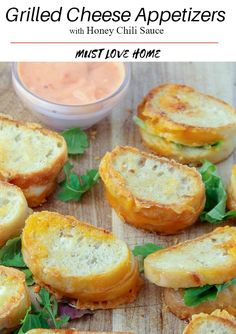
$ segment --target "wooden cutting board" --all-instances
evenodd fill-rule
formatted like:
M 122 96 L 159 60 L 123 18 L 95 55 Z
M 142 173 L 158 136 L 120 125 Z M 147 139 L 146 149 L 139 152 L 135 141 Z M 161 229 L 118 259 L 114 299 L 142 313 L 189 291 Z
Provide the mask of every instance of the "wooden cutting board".
M 83 157 L 77 159 L 76 165 L 77 171 L 81 173 L 88 169 L 97 167 L 102 156 L 118 144 L 135 146 L 145 150 L 141 142 L 140 135 L 133 123 L 132 118 L 136 111 L 136 107 L 141 98 L 147 93 L 150 88 L 165 82 L 183 83 L 194 87 L 203 92 L 214 95 L 236 106 L 236 63 L 132 63 L 132 78 L 128 93 L 122 103 L 116 108 L 111 116 L 87 131 L 90 137 L 90 146 Z M 80 320 L 72 322 L 71 326 L 82 330 L 121 331 L 132 331 L 138 334 L 181 334 L 186 324 L 167 311 L 163 302 L 163 290 L 146 281 L 144 287 L 135 303 L 121 307 L 115 310 L 98 311 L 92 316 L 86 316 Z M 61 213 L 73 215 L 96 226 L 105 228 L 112 231 L 120 238 L 126 241 L 132 249 L 134 245 L 153 242 L 163 246 L 171 245 L 181 241 L 193 238 L 210 231 L 216 227 L 206 223 L 199 223 L 178 235 L 166 237 L 140 231 L 122 222 L 111 209 L 104 197 L 101 180 L 92 190 L 84 196 L 81 202 L 64 203 L 57 200 L 52 196 L 49 200 L 40 210 L 45 210 L 57 211 Z M 25 108 L 17 97 L 12 86 L 10 63 L 0 63 L 0 112 L 11 115 L 17 119 L 36 122 L 30 111 Z M 231 166 L 236 159 L 236 152 L 224 162 L 218 165 L 220 173 L 226 183 L 229 176 Z

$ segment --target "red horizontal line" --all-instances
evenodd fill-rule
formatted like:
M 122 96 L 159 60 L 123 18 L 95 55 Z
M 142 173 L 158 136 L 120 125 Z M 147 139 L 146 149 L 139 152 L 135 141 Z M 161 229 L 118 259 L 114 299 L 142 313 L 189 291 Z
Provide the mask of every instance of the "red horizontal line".
M 219 44 L 219 42 L 217 41 L 178 41 L 166 42 L 168 41 L 160 42 L 132 42 L 134 41 L 128 42 L 116 42 L 118 41 L 112 42 L 77 42 L 57 41 L 12 41 L 9 43 L 14 44 Z

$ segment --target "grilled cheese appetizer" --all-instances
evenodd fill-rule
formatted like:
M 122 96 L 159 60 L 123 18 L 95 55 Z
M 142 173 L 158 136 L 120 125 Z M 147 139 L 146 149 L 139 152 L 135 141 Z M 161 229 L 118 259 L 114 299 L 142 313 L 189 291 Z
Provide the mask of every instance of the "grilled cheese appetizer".
M 34 278 L 38 284 L 47 288 L 58 297 L 68 297 L 77 301 L 77 308 L 99 309 L 113 308 L 121 304 L 132 302 L 136 298 L 142 284 L 138 269 L 138 265 L 127 245 L 107 231 L 99 229 L 91 225 L 81 222 L 70 216 L 65 216 L 48 211 L 32 214 L 27 220 L 22 235 L 22 251 L 25 262 L 34 275 Z
M 27 202 L 23 193 L 20 188 L 14 185 L 4 182 L 0 182 L 0 247 L 4 245 L 6 241 L 19 235 L 24 227 L 25 221 L 28 216 L 31 212 L 31 209 L 28 208 Z
M 225 289 L 220 292 L 215 300 L 211 300 L 203 302 L 196 306 L 187 306 L 184 301 L 184 289 L 174 289 L 168 288 L 164 289 L 164 300 L 169 310 L 179 318 L 183 320 L 191 318 L 192 315 L 201 313 L 202 312 L 209 314 L 217 309 L 224 309 L 236 317 L 236 285 L 231 285 Z
M 216 334 L 235 334 L 236 332 L 236 319 L 230 314 L 225 310 L 223 310 L 217 309 L 219 310 L 215 310 L 211 315 L 202 313 L 198 315 L 193 316 L 191 321 L 187 326 L 183 332 L 183 334 L 211 334 L 209 333 Z
M 225 227 L 217 228 L 212 232 L 197 238 L 193 240 L 189 240 L 174 246 L 166 248 L 157 252 L 150 254 L 144 261 L 144 268 L 145 276 L 152 282 L 159 286 L 168 288 L 165 292 L 165 301 L 170 311 L 182 319 L 189 318 L 192 314 L 201 312 L 210 313 L 218 308 L 223 308 L 236 315 L 236 306 L 235 302 L 236 290 L 235 282 L 231 281 L 236 278 L 236 227 Z M 195 288 L 193 287 L 205 288 L 199 293 L 202 298 L 208 289 L 213 289 L 213 298 L 201 300 L 197 303 L 190 305 L 185 304 L 184 293 L 186 288 Z M 225 285 L 217 290 L 216 285 Z M 194 298 L 197 296 L 195 291 Z
M 197 219 L 205 204 L 205 189 L 200 175 L 195 168 L 191 168 L 165 158 L 160 158 L 148 153 L 142 152 L 132 147 L 124 146 L 126 147 L 117 147 L 111 152 L 106 153 L 100 164 L 99 171 L 101 177 L 104 183 L 107 199 L 110 204 L 116 211 L 120 217 L 128 223 L 140 228 L 165 234 L 173 234 L 193 224 Z
M 232 152 L 235 146 L 236 117 L 236 113 L 233 107 L 221 100 L 201 93 L 188 86 L 176 84 L 163 84 L 151 90 L 144 98 L 138 107 L 138 117 L 137 121 L 143 141 L 154 153 L 174 159 L 182 163 L 199 165 L 203 160 L 207 160 L 213 163 L 217 163 L 227 158 Z
M 14 120 L 2 114 L 0 116 L 0 180 L 6 181 L 14 184 L 22 189 L 30 207 L 35 207 L 43 203 L 55 188 L 57 176 L 67 159 L 67 150 L 66 143 L 63 137 L 56 133 L 41 127 L 40 125 L 32 123 L 25 123 Z
M 0 266 L 0 333 L 4 334 L 12 332 L 20 323 L 20 322 L 24 317 L 28 308 L 29 308 L 31 303 L 29 293 L 26 286 L 25 281 L 25 275 L 20 271 L 16 269 Z

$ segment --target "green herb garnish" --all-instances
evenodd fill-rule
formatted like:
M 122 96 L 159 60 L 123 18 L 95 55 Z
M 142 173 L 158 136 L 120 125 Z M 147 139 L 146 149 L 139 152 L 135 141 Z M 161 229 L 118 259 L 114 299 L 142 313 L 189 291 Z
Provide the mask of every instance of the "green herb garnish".
M 70 316 L 64 316 L 60 318 L 58 316 L 58 304 L 55 298 L 49 294 L 49 293 L 46 289 L 42 288 L 39 293 L 37 300 L 40 306 L 39 310 L 32 306 L 29 308 L 24 318 L 21 322 L 21 327 L 13 333 L 16 334 L 24 334 L 28 331 L 32 329 L 39 328 L 47 328 L 45 329 L 53 328 L 60 329 L 63 325 L 67 324 L 70 319 Z
M 204 302 L 216 300 L 217 297 L 220 292 L 225 289 L 234 284 L 236 284 L 236 278 L 233 279 L 223 284 L 210 285 L 206 285 L 201 287 L 190 288 L 184 289 L 184 299 L 185 305 L 190 306 L 196 306 Z
M 25 261 L 24 263 L 23 257 L 21 251 L 21 239 L 20 237 L 16 237 L 16 238 L 8 240 L 4 246 L 0 249 L 0 264 L 5 266 L 9 266 L 21 268 L 25 268 L 26 266 Z
M 223 290 L 236 283 L 236 278 L 235 278 L 225 283 L 213 285 L 207 285 L 200 287 L 188 288 L 184 289 L 184 301 L 185 305 L 190 306 L 196 306 L 204 302 L 209 301 L 216 300 L 219 293 Z M 145 257 L 163 248 L 153 243 L 148 243 L 141 246 L 136 246 L 132 251 L 134 256 L 138 256 L 140 272 L 143 272 L 143 261 Z
M 147 130 L 147 126 L 144 122 L 143 120 L 136 116 L 134 116 L 133 119 L 134 123 L 138 126 L 144 130 L 148 131 Z
M 65 140 L 67 145 L 68 151 L 69 154 L 73 155 L 82 154 L 84 153 L 86 148 L 89 146 L 87 134 L 82 130 L 79 128 L 74 128 L 72 129 L 66 130 L 61 133 Z
M 86 174 L 80 176 L 73 172 L 72 173 L 73 165 L 69 161 L 64 165 L 63 169 L 66 177 L 65 180 L 60 183 L 61 188 L 57 196 L 58 199 L 65 202 L 72 200 L 79 201 L 84 193 L 91 189 L 93 185 L 95 185 L 99 178 L 99 174 L 97 169 L 92 169 L 87 171 Z
M 153 243 L 146 243 L 146 244 L 139 246 L 135 246 L 132 252 L 134 256 L 143 256 L 144 258 L 153 253 L 157 251 L 162 249 L 162 247 L 157 245 Z
M 139 246 L 135 246 L 133 250 L 132 251 L 133 255 L 137 257 L 138 258 L 139 272 L 143 273 L 144 271 L 144 258 L 153 253 L 157 251 L 162 249 L 162 247 L 157 245 L 153 243 L 146 243 L 146 244 Z
M 236 211 L 226 211 L 226 204 L 227 196 L 222 180 L 218 174 L 215 165 L 207 161 L 206 161 L 199 170 L 200 173 L 205 186 L 206 201 L 204 209 L 200 216 L 201 221 L 207 221 L 211 223 L 218 223 L 231 217 L 236 217 Z
M 4 246 L 0 249 L 0 265 L 8 266 L 11 267 L 15 267 L 25 273 L 27 286 L 28 285 L 29 286 L 34 284 L 34 282 L 31 271 L 28 269 L 24 261 L 21 250 L 21 239 L 20 237 L 16 237 L 16 238 L 8 240 Z

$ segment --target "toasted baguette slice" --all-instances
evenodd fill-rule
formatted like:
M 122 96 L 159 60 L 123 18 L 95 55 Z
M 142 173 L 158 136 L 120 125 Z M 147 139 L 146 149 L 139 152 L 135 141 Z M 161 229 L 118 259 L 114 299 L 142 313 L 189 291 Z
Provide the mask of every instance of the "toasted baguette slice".
M 232 315 L 236 316 L 236 285 L 232 285 L 219 293 L 216 300 L 204 302 L 197 306 L 190 307 L 184 304 L 184 289 L 176 289 L 178 290 L 170 289 L 164 289 L 164 297 L 165 303 L 170 311 L 174 314 L 181 319 L 189 319 L 192 315 L 201 313 L 202 312 L 209 314 L 217 309 L 224 309 L 231 313 Z
M 70 329 L 34 329 L 29 331 L 28 330 L 27 334 L 51 334 L 55 333 L 62 334 L 135 334 L 132 332 L 108 332 L 82 331 Z
M 177 84 L 163 84 L 151 90 L 144 98 L 138 107 L 138 115 L 145 124 L 145 129 L 141 128 L 141 134 L 144 141 L 155 153 L 173 158 L 183 163 L 201 163 L 204 158 L 216 163 L 226 158 L 233 150 L 235 146 L 234 134 L 236 129 L 236 112 L 234 108 L 228 104 L 216 98 L 201 93 L 188 86 Z M 224 145 L 220 146 L 215 144 L 220 141 L 224 141 Z
M 236 227 L 226 227 L 216 228 L 213 232 L 204 235 L 193 240 L 186 241 L 175 246 L 169 247 L 154 253 L 145 258 L 144 265 L 145 276 L 152 282 L 162 287 L 179 288 L 184 288 L 202 286 L 208 284 L 220 284 L 230 280 L 236 276 Z
M 236 319 L 225 310 L 216 310 L 210 315 L 202 313 L 198 315 L 194 315 L 191 322 L 188 325 L 183 332 L 183 334 L 235 334 L 236 332 Z
M 0 266 L 0 333 L 3 334 L 12 332 L 20 323 L 20 322 L 25 316 L 26 312 L 30 305 L 30 297 L 25 282 L 25 275 L 21 271 L 11 268 Z
M 36 281 L 41 285 L 45 286 L 59 297 L 68 297 L 77 300 L 77 306 L 81 308 L 88 308 L 92 309 L 101 308 L 111 308 L 123 303 L 132 302 L 136 297 L 142 282 L 139 275 L 137 264 L 125 242 L 119 240 L 109 232 L 79 221 L 70 216 L 63 216 L 57 213 L 49 212 L 40 212 L 32 215 L 28 218 L 22 235 L 22 252 L 26 263 L 32 272 Z
M 20 187 L 23 191 L 30 207 L 34 207 L 39 205 L 44 202 L 46 198 L 53 190 L 56 184 L 56 178 L 67 158 L 67 149 L 65 141 L 63 137 L 56 133 L 43 128 L 40 125 L 32 123 L 25 123 L 11 119 L 1 113 L 0 118 L 0 179 L 14 184 Z
M 124 147 L 118 146 L 111 152 L 106 153 L 100 164 L 99 171 L 105 187 L 107 198 L 110 204 L 123 219 L 128 223 L 140 228 L 165 234 L 173 234 L 193 224 L 197 219 L 205 204 L 205 192 L 201 177 L 197 170 L 177 163 L 164 158 L 160 158 L 148 153 L 141 152 L 135 148 L 126 146 Z
M 236 165 L 235 163 L 232 167 L 230 182 L 228 188 L 227 206 L 229 210 L 236 210 Z
M 11 184 L 4 182 L 0 182 L 0 247 L 5 244 L 8 239 L 18 236 L 21 232 L 25 223 L 26 219 L 32 210 L 28 208 L 27 202 L 23 193 L 21 189 Z

